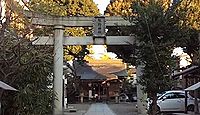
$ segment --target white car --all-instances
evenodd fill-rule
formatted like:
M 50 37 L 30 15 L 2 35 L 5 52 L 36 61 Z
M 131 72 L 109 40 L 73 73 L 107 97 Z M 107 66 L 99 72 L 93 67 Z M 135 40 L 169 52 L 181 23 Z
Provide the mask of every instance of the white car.
M 181 90 L 170 90 L 172 91 L 167 91 L 158 98 L 157 102 L 158 110 L 161 112 L 176 112 L 174 111 L 178 112 L 185 111 L 185 91 Z M 187 110 L 190 111 L 194 111 L 194 104 L 195 106 L 194 101 L 195 100 L 188 92 L 187 97 Z

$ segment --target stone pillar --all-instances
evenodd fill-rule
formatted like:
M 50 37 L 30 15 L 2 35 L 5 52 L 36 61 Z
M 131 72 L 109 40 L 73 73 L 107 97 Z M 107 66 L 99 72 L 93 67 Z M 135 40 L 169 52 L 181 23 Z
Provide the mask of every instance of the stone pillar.
M 64 87 L 64 93 L 63 91 L 64 95 L 64 109 L 67 109 L 68 107 L 68 103 L 67 90 L 67 78 L 65 78 L 65 75 L 63 79 L 64 79 L 64 85 L 63 83 Z
M 92 90 L 90 88 L 89 93 L 89 101 L 91 101 L 93 97 L 92 94 Z
M 64 27 L 62 26 L 56 26 L 54 27 L 55 31 L 54 46 L 54 84 L 53 88 L 55 93 L 56 93 L 56 99 L 54 101 L 54 106 L 55 104 L 54 111 L 54 115 L 61 114 L 63 110 L 63 39 Z
M 80 96 L 80 102 L 83 103 L 84 101 L 84 93 L 81 93 Z
M 115 103 L 119 103 L 119 94 L 120 93 L 116 92 L 115 97 Z
M 107 97 L 107 100 L 106 98 L 107 102 L 109 102 L 110 98 L 109 92 L 110 88 L 109 90 L 110 84 L 109 82 L 106 83 L 107 87 L 107 95 L 106 93 Z
M 142 91 L 142 88 L 145 87 L 139 84 L 137 84 L 137 101 L 138 113 L 141 115 L 147 115 L 147 101 L 146 103 L 147 99 L 147 95 Z M 136 70 L 137 80 L 139 80 L 141 75 L 142 75 L 142 70 L 143 66 L 142 65 L 138 65 L 136 69 L 138 70 Z

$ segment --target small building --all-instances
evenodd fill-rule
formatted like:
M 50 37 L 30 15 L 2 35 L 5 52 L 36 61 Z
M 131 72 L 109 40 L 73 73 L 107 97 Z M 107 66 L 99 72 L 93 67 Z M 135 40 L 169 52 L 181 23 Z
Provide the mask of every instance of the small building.
M 120 79 L 119 79 L 117 75 L 111 73 L 116 73 L 122 71 L 126 69 L 126 64 L 123 63 L 122 60 L 118 59 L 97 60 L 91 59 L 87 59 L 86 62 L 82 63 L 75 62 L 75 64 L 74 64 L 76 76 L 80 77 L 81 82 L 80 87 L 80 95 L 83 96 L 85 100 L 92 100 L 105 101 L 114 99 L 115 97 L 119 95 L 120 91 L 120 88 L 122 83 Z

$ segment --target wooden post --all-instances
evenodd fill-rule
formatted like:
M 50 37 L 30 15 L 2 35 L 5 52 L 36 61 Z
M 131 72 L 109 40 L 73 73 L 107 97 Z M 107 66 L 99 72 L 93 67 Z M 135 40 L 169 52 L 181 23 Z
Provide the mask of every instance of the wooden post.
M 101 97 L 101 85 L 102 84 L 98 83 L 98 101 L 100 101 Z
M 194 94 L 195 102 L 195 111 L 194 109 L 195 114 L 198 114 L 199 113 L 198 102 L 197 97 L 198 93 L 197 90 L 194 90 Z
M 56 98 L 58 98 L 54 100 L 54 115 L 61 114 L 63 111 L 63 39 L 64 27 L 62 26 L 56 26 L 54 27 L 55 31 L 54 46 L 54 84 L 53 88 L 55 93 L 56 93 Z
M 195 114 L 198 114 L 199 113 L 198 100 L 197 101 L 198 93 L 196 88 L 194 91 L 195 105 L 195 111 L 194 109 Z M 198 80 L 195 76 L 195 84 L 198 83 Z
M 185 112 L 187 115 L 187 102 L 188 104 L 187 99 L 187 97 L 188 99 L 187 94 L 189 92 L 185 91 Z M 189 87 L 188 86 L 187 84 L 188 80 L 187 76 L 184 76 L 185 80 L 185 88 Z

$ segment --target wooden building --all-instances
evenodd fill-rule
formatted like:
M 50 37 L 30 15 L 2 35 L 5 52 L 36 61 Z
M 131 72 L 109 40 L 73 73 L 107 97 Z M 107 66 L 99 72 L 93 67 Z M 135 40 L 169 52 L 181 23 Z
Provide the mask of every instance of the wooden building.
M 76 76 L 80 77 L 81 83 L 80 88 L 81 86 L 80 92 L 80 96 L 83 96 L 85 100 L 95 100 L 102 101 L 111 100 L 118 96 L 120 92 L 120 88 L 122 83 L 120 79 L 119 79 L 117 75 L 113 74 L 114 73 L 122 71 L 126 69 L 126 64 L 123 63 L 121 59 L 113 59 L 101 60 L 87 59 L 85 63 L 75 63 L 75 68 Z M 128 75 L 127 74 L 126 72 L 124 76 Z M 122 73 L 121 76 L 122 78 Z

